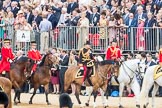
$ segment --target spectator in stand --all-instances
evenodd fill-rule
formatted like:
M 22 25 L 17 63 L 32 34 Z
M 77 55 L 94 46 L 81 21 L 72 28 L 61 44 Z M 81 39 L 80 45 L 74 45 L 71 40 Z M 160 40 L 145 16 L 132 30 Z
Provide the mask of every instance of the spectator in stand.
M 17 14 L 17 16 L 15 20 L 15 30 L 19 29 L 23 29 L 22 26 L 23 21 L 25 20 L 24 13 L 22 10 L 19 10 Z
M 154 34 L 154 32 L 152 28 L 155 24 L 156 22 L 156 21 L 153 16 L 152 13 L 147 13 L 147 18 L 145 22 L 145 26 L 143 27 L 146 27 L 146 34 L 147 38 L 146 36 L 147 42 L 146 46 L 147 44 L 147 49 L 150 50 L 154 49 L 156 46 L 156 39 L 155 41 L 156 37 Z
M 59 48 L 62 48 L 67 49 L 68 44 L 67 44 L 66 40 L 67 42 L 67 37 L 68 31 L 66 27 L 66 23 L 65 22 L 70 19 L 70 15 L 68 14 L 67 13 L 67 8 L 62 8 L 61 13 L 61 15 L 57 26 L 59 29 L 60 30 L 59 35 Z
M 141 19 L 141 17 L 138 22 L 137 32 L 136 37 L 136 49 L 142 51 L 144 51 L 146 47 L 145 46 L 145 41 L 146 41 L 144 33 L 144 29 L 145 19 Z
M 106 0 L 102 0 L 100 7 L 99 5 L 100 11 L 98 12 L 102 13 L 104 9 L 107 9 L 108 7 L 106 4 Z
M 14 0 L 11 4 L 11 11 L 13 12 L 14 16 L 15 19 L 17 14 L 18 13 L 19 9 L 17 6 L 17 2 L 15 1 Z
M 104 10 L 101 14 L 100 21 L 99 19 L 99 24 L 98 24 L 100 27 L 100 45 L 102 50 L 106 49 L 105 48 L 104 46 L 106 46 L 106 42 L 105 44 L 106 40 L 106 35 L 108 23 L 108 20 L 106 18 L 106 13 Z
M 127 24 L 126 24 L 129 19 L 129 15 L 130 13 L 128 8 L 125 8 L 124 11 L 123 20 L 126 25 L 129 25 Z M 134 16 L 134 15 L 133 14 L 133 16 Z
M 162 27 L 162 17 L 160 13 L 159 12 L 156 16 L 156 22 L 154 26 L 155 27 Z M 159 40 L 159 44 L 162 45 L 162 29 L 160 28 L 156 28 L 157 36 L 157 37 Z
M 109 29 L 107 30 L 109 30 L 108 34 L 109 38 L 108 36 L 109 40 L 109 44 L 111 44 L 111 43 L 115 37 L 116 35 L 115 23 L 115 19 L 113 15 L 111 15 L 108 23 Z
M 136 13 L 135 17 L 138 22 L 140 18 L 145 19 L 147 18 L 147 14 L 145 13 L 143 13 L 143 7 L 141 5 L 137 7 L 137 15 Z
M 133 2 L 133 0 L 130 0 L 130 1 L 126 3 L 127 8 L 131 11 L 129 12 L 135 14 L 136 12 L 137 7 Z
M 79 6 L 77 2 L 75 1 L 77 0 L 71 0 L 71 3 L 68 4 L 67 11 L 68 14 L 72 14 L 73 11 L 77 8 L 79 8 Z
M 38 10 L 33 10 L 32 12 L 34 16 L 32 21 L 35 21 L 38 27 L 39 27 L 40 23 L 42 20 L 42 18 L 39 14 Z
M 71 19 L 70 19 L 66 21 L 68 27 L 69 26 L 70 26 L 69 30 L 67 31 L 69 31 L 68 38 L 68 48 L 70 49 L 74 49 L 72 48 L 77 49 L 74 47 L 77 47 L 77 43 L 76 32 L 76 27 L 80 18 L 79 14 L 77 10 L 75 10 L 72 12 L 72 16 Z
M 54 16 L 56 16 L 56 18 L 54 24 L 54 29 L 56 27 L 58 23 L 60 18 L 61 12 L 63 5 L 63 3 L 62 2 L 58 2 L 56 6 L 52 6 L 52 8 L 54 12 Z
M 90 18 L 90 14 L 92 13 L 88 11 L 87 6 L 82 6 L 80 10 L 82 11 L 80 12 L 86 12 L 86 16 L 89 20 Z
M 134 14 L 132 13 L 130 13 L 128 18 L 125 23 L 125 24 L 128 28 L 127 33 L 128 31 L 128 49 L 132 48 L 131 47 L 131 42 L 132 44 L 131 40 L 132 36 L 131 38 L 132 27 L 136 27 L 137 26 L 137 22 L 135 18 L 134 19 Z M 133 35 L 133 40 L 135 40 L 135 38 Z
M 13 25 L 15 20 L 12 12 L 10 10 L 10 13 L 9 11 L 5 20 L 6 27 L 7 37 L 9 39 L 11 39 L 13 35 L 14 31 L 14 26 Z
M 48 10 L 47 20 L 51 22 L 52 26 L 52 29 L 56 28 L 55 27 L 55 21 L 56 17 L 54 16 L 52 8 L 50 7 Z
M 48 49 L 49 35 L 49 31 L 53 30 L 52 29 L 52 25 L 51 22 L 47 20 L 47 12 L 42 12 L 42 16 L 43 20 L 41 21 L 39 27 L 41 34 L 40 39 L 41 39 L 40 43 L 41 43 L 40 47 L 41 45 L 40 49 L 40 51 L 42 54 L 45 53 Z
M 88 29 L 89 25 L 89 21 L 87 17 L 86 19 L 86 13 L 84 12 L 81 13 L 81 18 L 79 19 L 78 24 L 79 28 L 76 29 L 78 29 L 77 33 L 79 33 L 79 35 L 78 39 L 79 37 L 78 42 L 78 49 L 81 49 L 84 45 L 88 39 L 89 33 L 89 27 Z
M 5 29 L 5 13 L 4 12 L 0 12 L 0 40 L 3 40 L 4 39 Z
M 25 13 L 25 18 L 30 25 L 32 25 L 32 21 L 34 17 L 34 15 L 32 13 L 30 8 L 29 7 L 25 7 L 24 11 Z

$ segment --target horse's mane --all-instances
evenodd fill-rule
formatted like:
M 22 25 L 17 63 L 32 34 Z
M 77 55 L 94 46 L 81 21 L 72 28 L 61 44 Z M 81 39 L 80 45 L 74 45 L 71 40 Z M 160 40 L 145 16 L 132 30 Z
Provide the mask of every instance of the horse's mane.
M 45 59 L 47 55 L 48 54 L 44 55 L 44 57 L 42 59 L 41 64 L 40 62 L 39 66 L 43 66 L 45 61 Z
M 22 62 L 26 62 L 28 59 L 28 57 L 26 56 L 22 56 L 21 58 L 17 60 L 18 63 Z
M 99 65 L 103 66 L 102 65 L 110 64 L 114 64 L 114 61 L 112 60 L 104 60 L 100 62 L 99 61 Z

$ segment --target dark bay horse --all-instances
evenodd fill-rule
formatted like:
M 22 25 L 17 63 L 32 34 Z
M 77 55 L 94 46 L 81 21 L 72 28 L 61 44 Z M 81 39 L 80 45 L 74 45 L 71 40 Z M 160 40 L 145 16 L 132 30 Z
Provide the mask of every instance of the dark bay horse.
M 12 84 L 10 80 L 8 78 L 0 77 L 0 85 L 3 89 L 4 91 L 7 95 L 9 100 L 9 103 L 8 108 L 12 108 L 11 95 Z M 0 96 L 0 98 L 1 98 L 1 97 Z
M 11 64 L 11 68 L 9 73 L 10 79 L 15 90 L 14 103 L 15 104 L 20 103 L 20 99 L 21 89 L 24 83 L 30 75 L 31 70 L 33 65 L 34 65 L 34 61 L 28 58 L 29 57 L 22 56 L 20 59 Z M 18 102 L 16 102 L 16 97 L 18 100 Z
M 45 90 L 46 100 L 47 104 L 50 105 L 50 103 L 48 99 L 49 89 L 49 84 L 51 76 L 51 69 L 54 64 L 54 66 L 56 65 L 60 62 L 59 61 L 57 57 L 58 56 L 55 56 L 50 53 L 49 53 L 45 55 L 44 56 L 41 63 L 40 64 L 37 68 L 35 73 L 33 75 L 31 81 L 32 79 L 32 83 L 34 87 L 34 91 L 33 94 L 30 99 L 29 104 L 32 104 L 32 100 L 34 96 L 36 93 L 36 91 L 40 85 L 44 85 Z
M 109 60 L 104 60 L 106 61 L 98 62 L 99 63 L 95 64 L 95 68 L 96 72 L 95 76 L 91 76 L 90 79 L 93 85 L 93 87 L 90 92 L 89 95 L 89 99 L 86 104 L 87 106 L 89 105 L 90 97 L 93 91 L 95 93 L 94 96 L 94 103 L 96 100 L 97 95 L 96 91 L 97 93 L 98 88 L 100 88 L 105 92 L 106 92 L 107 86 L 107 75 L 113 67 L 114 66 L 114 62 Z M 72 83 L 74 83 L 76 87 L 76 90 L 75 95 L 77 100 L 80 105 L 81 105 L 81 100 L 80 102 L 79 96 L 81 88 L 82 82 L 82 78 L 75 78 L 77 72 L 79 68 L 79 66 L 74 66 L 69 68 L 68 68 L 66 72 L 65 71 L 65 75 L 64 82 L 65 82 L 64 87 L 65 92 L 66 92 L 71 84 Z M 90 86 L 88 82 L 86 82 L 86 85 Z M 104 105 L 105 107 L 108 105 Z

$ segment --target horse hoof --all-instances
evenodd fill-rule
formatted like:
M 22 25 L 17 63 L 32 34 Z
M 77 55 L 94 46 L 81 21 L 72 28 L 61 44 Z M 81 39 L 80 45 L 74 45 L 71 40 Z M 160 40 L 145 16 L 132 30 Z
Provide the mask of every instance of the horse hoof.
M 14 105 L 17 105 L 19 103 L 15 102 L 14 101 Z
M 50 101 L 49 103 L 48 101 L 47 105 L 51 105 Z
M 29 103 L 29 104 L 33 104 L 30 100 Z
M 120 108 L 124 108 L 121 104 L 119 107 Z
M 136 108 L 140 108 L 140 105 L 136 105 Z
M 144 105 L 143 108 L 146 108 L 146 105 Z
M 21 103 L 19 100 L 18 103 Z
M 89 103 L 85 103 L 86 106 L 89 106 Z
M 108 108 L 110 106 L 106 105 L 108 106 L 104 106 L 104 108 Z

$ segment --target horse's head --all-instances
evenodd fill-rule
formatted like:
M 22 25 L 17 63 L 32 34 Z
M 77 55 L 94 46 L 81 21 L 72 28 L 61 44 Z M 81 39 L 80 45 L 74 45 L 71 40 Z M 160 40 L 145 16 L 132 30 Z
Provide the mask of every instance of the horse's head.
M 144 77 L 144 74 L 146 69 L 146 65 L 144 63 L 140 63 L 139 61 L 137 71 L 140 76 L 143 77 Z
M 59 62 L 59 60 L 57 56 L 52 54 L 53 53 L 48 53 L 44 56 L 46 56 L 45 61 L 44 63 L 46 63 L 44 64 L 52 67 L 53 65 L 57 65 Z

